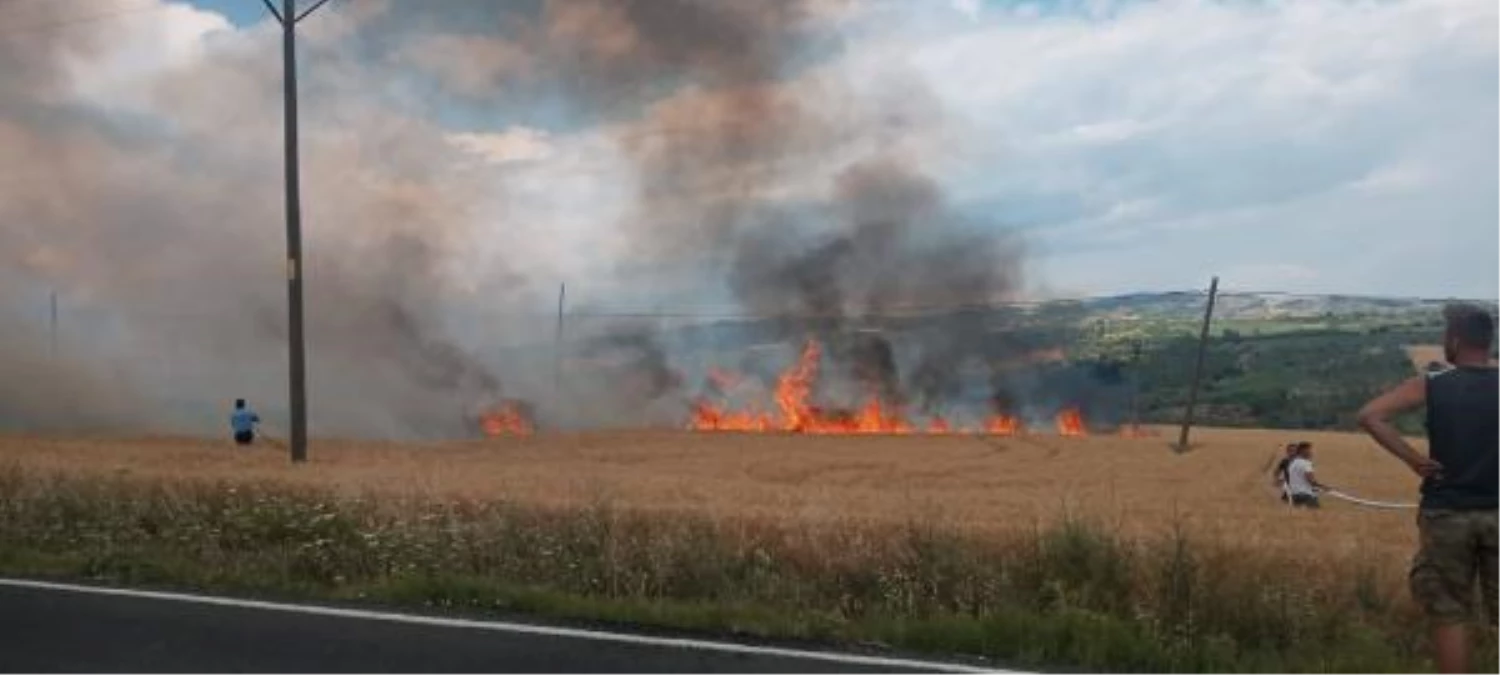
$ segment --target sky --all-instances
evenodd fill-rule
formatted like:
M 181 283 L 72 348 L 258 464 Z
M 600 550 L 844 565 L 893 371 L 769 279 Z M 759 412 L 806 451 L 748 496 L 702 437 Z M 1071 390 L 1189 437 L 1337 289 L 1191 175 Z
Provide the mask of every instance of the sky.
M 1057 2 L 978 0 L 824 2 L 836 45 L 800 58 L 775 81 L 793 97 L 835 80 L 871 116 L 928 115 L 908 130 L 850 125 L 855 139 L 831 153 L 779 154 L 785 199 L 816 201 L 851 146 L 898 146 L 936 176 L 956 209 L 1025 237 L 1028 292 L 1037 295 L 1085 295 L 1199 288 L 1214 274 L 1235 289 L 1412 296 L 1495 297 L 1497 282 L 1497 48 L 1495 3 L 1486 0 Z M 624 276 L 591 291 L 602 303 L 721 306 L 725 301 L 698 278 L 713 260 L 633 261 L 619 223 L 633 195 L 613 132 L 696 90 L 669 77 L 632 83 L 627 105 L 605 109 L 570 102 L 513 36 L 516 17 L 538 14 L 541 1 L 444 0 L 443 11 L 391 11 L 392 0 L 334 0 L 300 27 L 327 50 L 341 50 L 361 64 L 339 63 L 373 104 L 429 125 L 508 193 L 505 206 L 482 206 L 477 249 L 507 248 L 509 239 L 526 238 L 535 278 L 572 279 L 581 290 L 605 267 Z M 114 51 L 71 67 L 79 101 L 98 115 L 172 116 L 174 111 L 127 105 L 120 83 L 137 82 L 233 43 L 233 35 L 261 35 L 254 59 L 267 69 L 279 59 L 267 13 L 259 0 L 197 0 L 183 4 L 136 0 L 119 14 L 53 30 L 108 28 Z M 920 81 L 923 101 L 881 100 L 883 83 Z M 305 90 L 304 116 L 340 105 L 336 99 Z
M 925 79 L 961 137 L 930 149 L 950 191 L 963 206 L 1029 233 L 1038 292 L 1093 294 L 1201 287 L 1214 274 L 1233 288 L 1359 294 L 1495 297 L 1497 282 L 1497 49 L 1495 4 L 1484 0 L 1357 2 L 1048 2 L 897 0 L 870 11 L 878 16 L 850 24 L 845 49 L 823 65 L 857 82 L 893 74 Z M 427 112 L 453 129 L 455 142 L 498 163 L 530 164 L 542 184 L 553 184 L 544 164 L 578 154 L 590 130 L 567 112 L 461 97 Z M 265 19 L 265 10 L 255 0 L 198 0 L 242 31 Z M 538 207 L 571 220 L 587 217 L 564 193 L 596 191 L 565 177 L 555 200 L 538 193 Z M 452 36 L 484 37 L 482 26 L 447 27 Z

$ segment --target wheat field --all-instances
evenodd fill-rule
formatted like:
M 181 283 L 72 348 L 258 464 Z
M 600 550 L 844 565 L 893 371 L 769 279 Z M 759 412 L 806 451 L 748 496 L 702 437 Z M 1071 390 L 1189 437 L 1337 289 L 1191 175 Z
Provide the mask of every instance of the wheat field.
M 1428 364 L 1434 362 L 1446 362 L 1446 357 L 1443 345 L 1411 345 L 1406 348 L 1407 355 L 1417 373 L 1425 372 Z
M 1159 436 L 1142 438 L 1029 435 L 1010 437 L 834 437 L 646 431 L 600 432 L 447 443 L 391 443 L 322 440 L 311 442 L 307 465 L 291 467 L 282 448 L 264 444 L 245 450 L 223 441 L 168 438 L 0 437 L 0 461 L 38 470 L 151 479 L 247 480 L 318 486 L 345 492 L 493 500 L 562 508 L 605 504 L 618 508 L 764 520 L 802 525 L 935 523 L 980 535 L 1049 523 L 1066 514 L 1096 520 L 1131 538 L 1164 535 L 1179 527 L 1200 538 L 1332 563 L 1340 559 L 1379 559 L 1393 577 L 1402 571 L 1415 543 L 1414 511 L 1373 509 L 1327 499 L 1321 512 L 1292 511 L 1276 499 L 1267 472 L 1285 442 L 1304 438 L 1314 443 L 1317 474 L 1325 482 L 1367 499 L 1414 502 L 1418 480 L 1363 435 L 1216 429 L 1194 430 L 1193 451 L 1179 455 L 1167 447 L 1176 430 L 1162 429 Z

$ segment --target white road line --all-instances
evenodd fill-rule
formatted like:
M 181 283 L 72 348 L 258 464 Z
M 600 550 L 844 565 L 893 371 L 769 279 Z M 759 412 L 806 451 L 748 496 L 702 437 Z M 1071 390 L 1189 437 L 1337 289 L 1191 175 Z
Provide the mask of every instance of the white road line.
M 877 666 L 928 672 L 971 673 L 1021 673 L 1017 671 L 980 668 L 950 663 L 771 647 L 705 640 L 658 637 L 595 630 L 552 627 L 520 623 L 449 618 L 343 608 L 262 601 L 194 594 L 103 587 L 6 578 L 0 578 L 0 587 L 10 587 L 159 600 L 376 621 L 518 633 L 642 645 L 811 660 L 857 665 Z

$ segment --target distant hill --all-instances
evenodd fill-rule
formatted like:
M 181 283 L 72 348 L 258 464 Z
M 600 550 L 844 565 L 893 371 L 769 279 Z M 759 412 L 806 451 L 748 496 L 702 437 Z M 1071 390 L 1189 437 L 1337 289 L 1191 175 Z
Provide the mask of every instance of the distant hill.
M 1242 292 L 1220 292 L 1215 309 L 1216 318 L 1250 320 L 1258 319 L 1273 320 L 1327 316 L 1385 316 L 1423 314 L 1436 315 L 1450 299 L 1389 298 L 1345 295 L 1296 295 L 1280 293 Z M 1174 319 L 1201 317 L 1206 299 L 1206 292 L 1176 292 L 1172 293 L 1135 294 L 1084 300 L 1076 304 L 1088 313 L 1106 315 L 1111 318 Z M 1492 300 L 1471 301 L 1496 310 L 1496 302 Z

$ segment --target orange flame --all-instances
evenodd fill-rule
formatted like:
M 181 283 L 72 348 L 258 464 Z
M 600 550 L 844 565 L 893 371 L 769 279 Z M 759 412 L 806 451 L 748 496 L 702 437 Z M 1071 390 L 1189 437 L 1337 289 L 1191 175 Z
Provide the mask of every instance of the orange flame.
M 1080 411 L 1076 408 L 1066 408 L 1058 414 L 1056 421 L 1058 435 L 1076 437 L 1088 436 Z
M 785 431 L 806 431 L 812 418 L 807 402 L 810 395 L 812 383 L 817 374 L 821 350 L 820 344 L 813 340 L 808 340 L 797 363 L 779 377 L 775 389 L 775 400 L 783 416 Z
M 689 429 L 713 431 L 753 431 L 762 432 L 777 429 L 770 416 L 752 411 L 740 413 L 726 412 L 701 400 L 693 406 L 693 418 L 689 425 Z
M 899 407 L 885 403 L 877 396 L 871 396 L 856 410 L 826 410 L 810 403 L 820 369 L 822 346 L 815 340 L 809 340 L 804 346 L 797 360 L 778 377 L 773 388 L 774 414 L 755 410 L 733 411 L 702 398 L 692 405 L 687 426 L 691 430 L 760 432 L 777 431 L 806 434 L 930 434 L 981 433 L 995 435 L 1013 435 L 1023 431 L 1019 419 L 1011 415 L 996 414 L 985 420 L 981 428 L 958 431 L 944 416 L 934 416 L 921 429 L 908 422 Z M 1082 417 L 1075 408 L 1059 416 L 1059 432 L 1065 435 L 1085 436 Z M 740 375 L 712 369 L 708 375 L 709 385 L 720 393 L 739 380 Z
M 1019 419 L 1013 416 L 997 414 L 991 416 L 986 420 L 984 429 L 985 433 L 993 435 L 1009 436 L 1014 435 L 1020 431 L 1020 426 Z
M 529 435 L 535 431 L 533 425 L 528 417 L 516 402 L 509 402 L 480 414 L 480 425 L 483 432 L 488 438 L 510 435 Z

